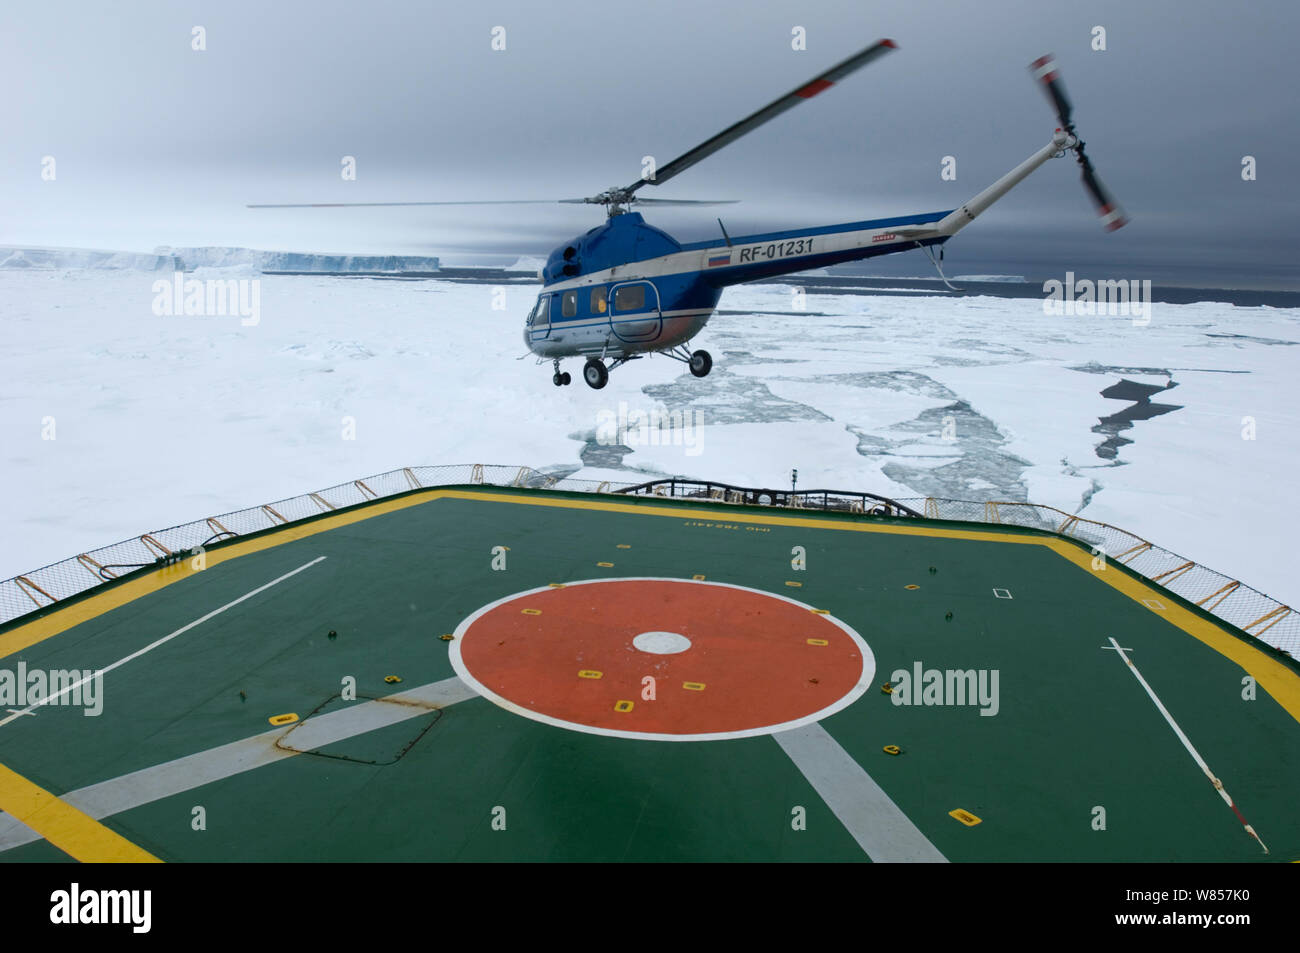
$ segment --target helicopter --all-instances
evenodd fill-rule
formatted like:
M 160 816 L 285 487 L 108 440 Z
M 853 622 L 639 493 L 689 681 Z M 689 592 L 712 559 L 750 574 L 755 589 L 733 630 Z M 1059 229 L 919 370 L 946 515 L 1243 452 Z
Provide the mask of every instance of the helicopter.
M 256 208 L 347 207 L 519 204 L 596 204 L 606 206 L 607 221 L 551 251 L 539 275 L 544 285 L 526 319 L 522 339 L 539 364 L 552 361 L 555 386 L 569 385 L 572 377 L 559 366 L 563 358 L 584 356 L 583 378 L 592 389 L 604 388 L 613 368 L 653 353 L 683 362 L 696 378 L 708 375 L 714 363 L 706 350 L 691 350 L 690 342 L 706 326 L 727 286 L 918 248 L 922 249 L 947 283 L 933 252 L 1049 159 L 1073 152 L 1081 170 L 1082 180 L 1108 231 L 1124 226 L 1128 218 L 1099 181 L 1071 119 L 1072 107 L 1051 54 L 1035 59 L 1029 68 L 1048 96 L 1060 123 L 1048 143 L 956 210 L 731 237 L 719 218 L 722 238 L 684 244 L 647 222 L 632 206 L 733 204 L 722 201 L 648 198 L 637 194 L 643 187 L 661 185 L 717 151 L 898 47 L 896 42 L 884 38 L 835 65 L 633 183 L 578 199 L 249 205 Z

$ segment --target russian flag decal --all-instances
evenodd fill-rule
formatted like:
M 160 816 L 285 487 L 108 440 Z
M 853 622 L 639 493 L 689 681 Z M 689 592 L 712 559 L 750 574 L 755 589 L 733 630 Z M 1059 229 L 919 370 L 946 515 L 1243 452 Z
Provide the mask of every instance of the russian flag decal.
M 729 252 L 725 254 L 710 256 L 707 263 L 708 267 L 731 265 L 731 254 Z

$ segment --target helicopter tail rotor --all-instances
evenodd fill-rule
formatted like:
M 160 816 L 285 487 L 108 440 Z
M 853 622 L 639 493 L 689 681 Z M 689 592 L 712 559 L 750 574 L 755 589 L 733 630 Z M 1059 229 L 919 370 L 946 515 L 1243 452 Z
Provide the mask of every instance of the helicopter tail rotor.
M 1084 151 L 1085 143 L 1079 139 L 1072 120 L 1072 105 L 1066 93 L 1053 56 L 1049 53 L 1033 61 L 1029 68 L 1043 88 L 1056 113 L 1062 128 L 1076 143 L 1065 147 L 1074 152 L 1081 171 L 1082 182 L 1097 208 L 1104 228 L 1109 231 L 1113 231 L 1128 223 L 1128 219 L 1118 203 L 1100 181 L 1091 162 Z

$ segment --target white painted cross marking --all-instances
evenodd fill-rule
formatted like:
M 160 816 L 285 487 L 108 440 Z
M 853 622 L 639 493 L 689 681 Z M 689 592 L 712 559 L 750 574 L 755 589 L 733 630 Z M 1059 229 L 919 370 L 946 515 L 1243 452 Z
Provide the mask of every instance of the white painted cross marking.
M 946 863 L 947 859 L 874 780 L 818 722 L 772 735 L 776 741 L 867 855 L 875 862 L 913 862 Z
M 440 710 L 478 696 L 456 676 L 413 689 L 309 718 L 288 728 L 278 728 L 62 794 L 60 799 L 98 820 L 273 763 L 300 756 L 313 749 Z M 0 853 L 42 838 L 11 815 L 0 813 Z
M 1270 853 L 1263 841 L 1241 814 L 1223 784 L 1213 773 L 1207 764 L 1174 720 L 1169 712 L 1132 662 L 1125 653 L 1132 649 L 1123 649 L 1115 639 L 1110 637 L 1111 646 L 1123 660 L 1145 690 L 1183 745 L 1242 824 L 1247 832 L 1258 842 L 1265 853 Z

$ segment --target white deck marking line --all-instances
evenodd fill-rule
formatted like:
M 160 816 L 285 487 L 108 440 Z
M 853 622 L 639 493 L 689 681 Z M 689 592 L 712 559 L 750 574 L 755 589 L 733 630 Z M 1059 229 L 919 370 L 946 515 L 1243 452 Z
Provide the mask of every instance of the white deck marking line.
M 1238 809 L 1222 783 L 1215 775 L 1184 733 L 1126 653 L 1132 649 L 1123 649 L 1114 638 L 1110 636 L 1111 645 L 1102 648 L 1113 648 L 1123 660 L 1145 690 L 1183 745 L 1242 824 L 1247 832 L 1256 840 L 1267 854 L 1269 850 L 1262 840 Z
M 102 675 L 141 656 L 210 619 L 324 560 L 327 556 L 321 556 L 265 584 L 218 608 L 144 647 L 47 697 L 21 711 L 17 711 L 0 721 L 0 727 L 22 715 L 32 713 L 34 709 L 47 704 L 78 687 L 88 682 L 98 675 Z
M 479 696 L 456 676 L 403 692 L 310 718 L 287 729 L 279 728 L 98 783 L 63 795 L 60 799 L 97 820 L 272 763 L 291 758 L 312 749 L 385 727 Z M 40 835 L 8 814 L 0 813 L 0 852 L 42 839 Z M 295 746 L 291 748 L 276 747 L 276 742 Z
M 946 858 L 866 772 L 818 722 L 772 735 L 777 742 L 873 862 L 948 862 Z

